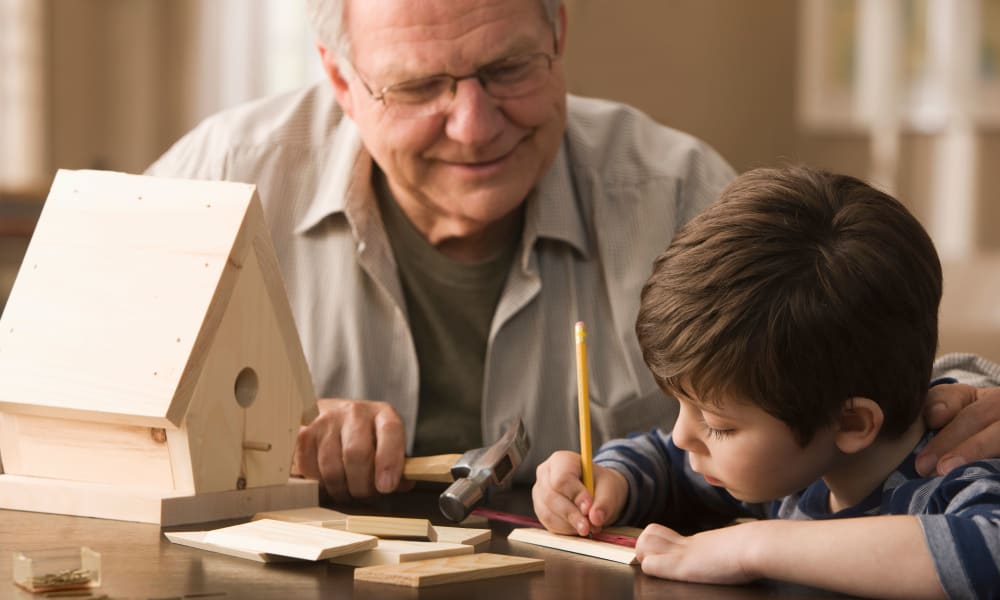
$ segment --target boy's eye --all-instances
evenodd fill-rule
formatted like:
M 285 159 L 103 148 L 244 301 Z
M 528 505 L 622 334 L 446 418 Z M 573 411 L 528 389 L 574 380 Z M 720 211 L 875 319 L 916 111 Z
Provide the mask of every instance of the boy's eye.
M 703 414 L 700 420 L 709 438 L 724 439 L 730 436 L 734 433 L 735 429 L 730 427 L 729 428 L 723 427 L 714 427 L 708 424 Z
M 705 429 L 709 436 L 718 439 L 723 439 L 727 438 L 733 434 L 734 429 L 719 429 L 711 427 L 705 424 Z

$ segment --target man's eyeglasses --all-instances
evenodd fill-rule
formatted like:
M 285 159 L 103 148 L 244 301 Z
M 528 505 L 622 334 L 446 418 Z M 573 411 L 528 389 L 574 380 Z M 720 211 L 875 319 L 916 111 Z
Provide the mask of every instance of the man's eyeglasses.
M 401 118 L 417 118 L 444 112 L 450 104 L 456 92 L 458 81 L 476 78 L 487 94 L 498 99 L 509 99 L 528 96 L 539 91 L 548 81 L 554 56 L 542 52 L 511 56 L 489 63 L 466 75 L 456 76 L 444 73 L 405 81 L 384 87 L 375 93 L 354 68 L 359 80 L 374 100 L 382 103 L 386 110 Z

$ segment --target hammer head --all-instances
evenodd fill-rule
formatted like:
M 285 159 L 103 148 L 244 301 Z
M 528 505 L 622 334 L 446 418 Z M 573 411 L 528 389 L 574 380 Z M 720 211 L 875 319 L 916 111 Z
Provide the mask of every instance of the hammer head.
M 446 518 L 456 522 L 463 520 L 477 503 L 482 499 L 487 489 L 493 486 L 504 486 L 510 481 L 514 472 L 521 463 L 530 446 L 521 418 L 515 418 L 508 422 L 504 435 L 492 445 L 468 451 L 452 466 L 451 471 L 454 481 L 439 497 L 439 507 Z

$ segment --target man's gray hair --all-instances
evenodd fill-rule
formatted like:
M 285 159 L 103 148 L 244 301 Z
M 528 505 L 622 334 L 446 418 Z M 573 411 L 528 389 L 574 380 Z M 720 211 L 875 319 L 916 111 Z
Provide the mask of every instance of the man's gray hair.
M 347 0 L 305 0 L 307 14 L 319 40 L 334 53 L 338 61 L 342 63 L 342 59 L 349 59 L 351 50 L 349 37 L 343 26 L 343 19 Z M 540 0 L 549 23 L 555 28 L 557 21 L 558 10 L 563 0 Z

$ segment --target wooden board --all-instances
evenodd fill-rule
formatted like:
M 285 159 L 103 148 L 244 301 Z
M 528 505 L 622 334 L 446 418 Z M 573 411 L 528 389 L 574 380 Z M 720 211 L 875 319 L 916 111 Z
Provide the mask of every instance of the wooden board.
M 637 564 L 635 549 L 576 536 L 555 534 L 546 530 L 534 528 L 516 528 L 509 534 L 508 539 L 575 553 L 627 564 Z
M 330 563 L 360 567 L 389 564 L 396 564 L 434 558 L 467 554 L 473 554 L 473 546 L 456 543 L 428 542 L 405 540 L 380 539 L 377 546 L 373 549 L 351 554 L 330 558 Z
M 371 535 L 386 539 L 404 539 L 426 541 L 437 541 L 436 532 L 428 519 L 389 517 L 370 515 L 348 515 L 344 530 L 351 532 Z
M 491 540 L 491 530 L 488 529 L 433 525 L 437 537 L 437 541 L 442 542 L 464 544 L 472 546 Z
M 260 552 L 227 547 L 209 543 L 205 541 L 206 531 L 180 531 L 176 532 L 164 532 L 164 536 L 171 542 L 176 544 L 244 559 L 265 563 L 295 562 L 299 559 Z
M 194 495 L 161 492 L 155 489 L 98 483 L 77 482 L 7 474 L 1 474 L 0 479 L 0 508 L 151 523 L 158 523 L 164 527 L 246 517 L 260 511 L 318 505 L 318 484 L 315 480 L 289 479 L 286 485 L 260 487 Z
M 354 576 L 355 582 L 361 581 L 413 587 L 420 587 L 540 571 L 544 570 L 544 560 L 538 559 L 489 553 L 481 553 L 409 562 L 396 565 L 383 565 L 359 568 L 355 570 Z
M 206 543 L 254 552 L 260 552 L 310 560 L 320 560 L 373 548 L 377 545 L 377 538 L 367 535 L 269 519 L 264 519 L 208 531 L 204 539 Z
M 0 451 L 9 474 L 55 479 L 147 487 L 167 491 L 181 491 L 184 487 L 177 484 L 165 433 L 161 428 L 164 437 L 153 437 L 151 427 L 146 427 L 26 415 L 0 413 Z M 193 485 L 188 485 L 188 493 L 194 492 Z
M 343 530 L 345 527 L 348 515 L 342 512 L 317 506 L 260 512 L 253 516 L 251 520 L 270 519 L 288 522 L 292 522 Z

